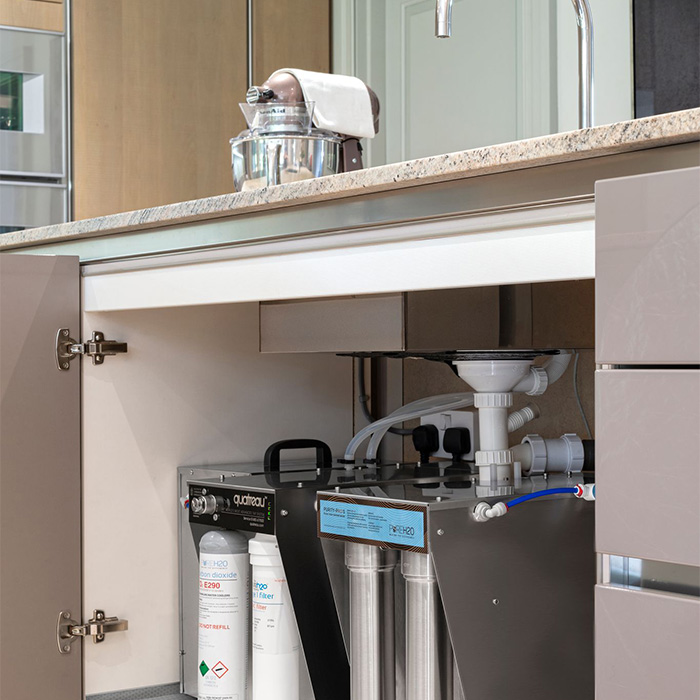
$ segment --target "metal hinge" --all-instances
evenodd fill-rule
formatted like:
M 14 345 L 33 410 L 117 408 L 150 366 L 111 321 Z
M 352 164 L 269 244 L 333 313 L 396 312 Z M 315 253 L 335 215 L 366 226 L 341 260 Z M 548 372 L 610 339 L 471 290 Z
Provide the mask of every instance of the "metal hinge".
M 93 617 L 85 624 L 80 624 L 71 618 L 71 611 L 61 611 L 58 616 L 57 629 L 57 641 L 59 652 L 63 654 L 71 653 L 71 645 L 76 639 L 91 636 L 95 644 L 103 642 L 107 633 L 122 631 L 128 630 L 128 620 L 121 620 L 117 617 L 106 617 L 103 610 L 93 610 Z
M 57 365 L 60 371 L 67 371 L 70 367 L 70 363 L 76 356 L 83 355 L 91 357 L 94 365 L 103 364 L 105 356 L 127 353 L 127 343 L 113 340 L 105 340 L 104 332 L 94 331 L 90 340 L 84 343 L 77 343 L 70 335 L 70 329 L 62 328 L 57 331 L 55 353 Z

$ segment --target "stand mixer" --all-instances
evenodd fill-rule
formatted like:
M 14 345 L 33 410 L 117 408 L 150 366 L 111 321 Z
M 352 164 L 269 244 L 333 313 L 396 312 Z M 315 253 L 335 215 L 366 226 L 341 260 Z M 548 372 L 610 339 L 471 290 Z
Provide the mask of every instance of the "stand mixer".
M 362 169 L 362 148 L 358 136 L 319 127 L 318 105 L 307 98 L 300 80 L 291 72 L 285 70 L 276 72 L 260 86 L 251 86 L 246 93 L 246 102 L 240 105 L 249 128 L 230 140 L 232 152 L 232 171 L 236 191 L 243 191 Z M 379 101 L 375 93 L 367 86 L 357 81 L 368 93 L 374 132 L 378 131 Z M 330 91 L 322 96 L 325 101 L 334 99 Z M 299 71 L 306 75 L 322 75 Z M 322 76 L 333 79 L 337 76 Z

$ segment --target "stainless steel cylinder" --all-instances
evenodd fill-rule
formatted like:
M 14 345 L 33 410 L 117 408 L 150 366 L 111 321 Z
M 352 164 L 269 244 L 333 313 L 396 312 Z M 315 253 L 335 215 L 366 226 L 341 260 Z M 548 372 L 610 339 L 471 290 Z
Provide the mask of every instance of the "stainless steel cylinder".
M 402 552 L 401 565 L 403 575 L 406 581 L 406 700 L 442 700 L 453 697 L 453 652 L 450 641 L 434 569 L 429 554 Z
M 396 691 L 395 662 L 394 594 L 394 571 L 398 561 L 398 553 L 394 550 L 383 550 L 370 545 L 347 542 L 345 546 L 345 562 L 350 574 L 350 640 L 351 700 L 395 700 Z

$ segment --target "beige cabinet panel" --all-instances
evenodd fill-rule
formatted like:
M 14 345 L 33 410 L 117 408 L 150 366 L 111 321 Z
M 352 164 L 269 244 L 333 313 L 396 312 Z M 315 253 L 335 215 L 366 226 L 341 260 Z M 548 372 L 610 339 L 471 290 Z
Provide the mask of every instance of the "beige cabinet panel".
M 645 559 L 700 566 L 700 407 L 700 370 L 656 369 L 616 370 L 596 371 L 596 472 L 597 494 L 596 511 L 597 551 Z
M 75 359 L 70 371 L 58 371 L 54 352 L 57 329 L 69 328 L 77 340 L 80 332 L 78 259 L 65 257 L 0 255 L 0 594 L 0 699 L 5 700 L 77 700 L 82 697 L 81 642 L 76 641 L 70 654 L 60 654 L 55 637 L 59 612 L 68 610 L 77 621 L 81 614 L 81 520 L 80 361 Z
M 666 697 L 681 700 L 696 700 L 700 695 L 700 602 L 697 598 L 630 590 L 596 585 L 596 700 L 659 700 Z
M 600 182 L 596 186 L 596 358 L 599 363 L 624 364 L 676 364 L 700 362 L 700 167 Z

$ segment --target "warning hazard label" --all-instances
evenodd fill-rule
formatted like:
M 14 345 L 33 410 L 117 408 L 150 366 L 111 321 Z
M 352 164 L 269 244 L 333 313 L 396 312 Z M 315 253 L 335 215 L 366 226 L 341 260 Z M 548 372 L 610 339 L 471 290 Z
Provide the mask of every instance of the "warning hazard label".
M 221 662 L 217 662 L 212 669 L 213 673 L 219 678 L 221 678 L 227 673 L 229 669 Z
M 200 672 L 202 676 L 205 676 L 208 671 L 210 670 L 204 660 L 203 659 L 199 667 Z

